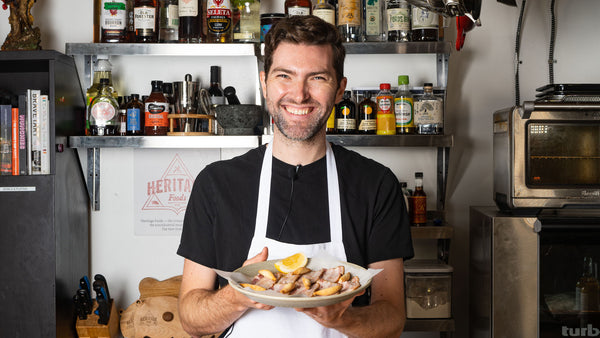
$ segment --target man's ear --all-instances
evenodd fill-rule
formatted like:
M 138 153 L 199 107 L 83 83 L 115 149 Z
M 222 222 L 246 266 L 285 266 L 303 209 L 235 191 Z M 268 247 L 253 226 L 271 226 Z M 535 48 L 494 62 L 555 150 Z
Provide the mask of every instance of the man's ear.
M 343 95 L 347 84 L 347 78 L 345 77 L 343 77 L 340 82 L 337 90 L 336 93 L 335 103 L 339 102 L 343 99 Z
M 264 71 L 260 71 L 259 75 L 261 88 L 262 90 L 263 97 L 266 99 L 266 74 Z

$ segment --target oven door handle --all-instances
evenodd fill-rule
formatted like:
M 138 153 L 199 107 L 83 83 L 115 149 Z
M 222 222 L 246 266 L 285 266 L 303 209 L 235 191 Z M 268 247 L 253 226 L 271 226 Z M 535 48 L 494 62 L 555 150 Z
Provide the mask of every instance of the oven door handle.
M 520 113 L 522 119 L 529 119 L 533 111 L 543 111 L 566 110 L 595 110 L 600 111 L 600 103 L 592 103 L 584 102 L 586 103 L 574 102 L 569 103 L 555 102 L 544 102 L 524 101 Z

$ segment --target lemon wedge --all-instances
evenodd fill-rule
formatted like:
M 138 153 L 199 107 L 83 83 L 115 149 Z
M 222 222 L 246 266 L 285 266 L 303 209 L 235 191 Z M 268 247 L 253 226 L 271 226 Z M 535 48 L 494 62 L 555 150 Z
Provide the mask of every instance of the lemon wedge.
M 282 273 L 290 273 L 301 267 L 305 267 L 308 261 L 307 257 L 302 253 L 297 253 L 293 255 L 276 262 L 274 265 L 277 270 Z

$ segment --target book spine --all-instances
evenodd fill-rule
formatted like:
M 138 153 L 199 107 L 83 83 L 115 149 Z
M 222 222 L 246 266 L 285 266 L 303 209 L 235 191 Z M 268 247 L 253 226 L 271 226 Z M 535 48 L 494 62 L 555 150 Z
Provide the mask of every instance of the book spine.
M 50 143 L 49 130 L 49 104 L 47 95 L 40 95 L 40 125 L 41 147 L 41 174 L 48 175 L 50 174 L 50 148 L 49 141 Z
M 0 107 L 0 175 L 12 175 L 12 162 L 11 145 L 12 123 L 12 105 L 1 104 Z
M 42 150 L 41 145 L 41 134 L 40 97 L 40 90 L 30 90 L 30 94 L 28 108 L 31 118 L 31 174 L 36 175 L 41 174 L 41 154 Z
M 28 164 L 28 143 L 27 136 L 29 132 L 27 128 L 27 100 L 26 95 L 19 95 L 18 100 L 18 110 L 19 114 L 18 118 L 19 128 L 18 142 L 19 160 L 19 175 L 29 175 Z
M 11 137 L 12 173 L 13 176 L 19 175 L 19 144 L 19 111 L 18 107 L 13 106 L 11 109 L 12 124 Z

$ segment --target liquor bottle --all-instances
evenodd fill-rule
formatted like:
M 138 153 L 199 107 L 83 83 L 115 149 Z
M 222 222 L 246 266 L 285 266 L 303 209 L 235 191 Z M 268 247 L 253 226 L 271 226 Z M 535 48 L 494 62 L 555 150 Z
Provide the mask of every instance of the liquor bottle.
M 335 123 L 336 125 L 336 109 L 335 105 L 334 105 L 326 123 L 326 134 L 336 134 Z
M 157 42 L 157 30 L 158 26 L 157 23 L 158 17 L 157 4 L 157 0 L 135 0 L 134 7 L 134 26 L 136 35 L 135 40 L 136 43 L 153 43 Z
M 393 135 L 396 133 L 395 122 L 394 107 L 393 103 L 394 101 L 394 97 L 390 90 L 392 86 L 388 83 L 381 83 L 380 86 L 380 90 L 376 97 L 377 107 L 377 135 Z
M 201 32 L 200 32 L 202 20 L 202 11 L 201 0 L 179 0 L 178 5 L 179 3 L 179 42 L 184 43 L 197 43 L 201 42 Z
M 127 105 L 131 97 L 127 96 L 125 97 L 118 97 L 122 99 L 119 103 L 119 108 L 117 122 L 117 135 L 121 136 L 125 136 L 127 132 Z
M 583 271 L 576 284 L 576 290 L 575 307 L 577 311 L 582 312 L 599 311 L 599 305 L 600 287 L 598 281 L 594 275 L 594 265 L 591 257 L 584 256 Z
M 108 79 L 110 87 L 113 85 L 112 80 L 112 66 L 108 59 L 106 59 L 101 56 L 99 56 L 93 78 L 93 82 L 91 86 L 87 89 L 86 94 L 86 105 L 88 108 L 93 99 L 98 95 L 100 87 L 100 80 L 104 78 Z M 86 118 L 85 134 L 88 136 L 90 135 L 89 114 Z M 113 95 L 116 99 L 118 96 L 117 92 L 113 89 Z
M 139 94 L 131 94 L 131 100 L 127 103 L 126 108 L 127 121 L 126 124 L 127 128 L 126 135 L 143 135 L 144 121 L 144 111 L 145 113 L 144 105 L 139 99 Z
M 113 95 L 112 86 L 109 85 L 109 79 L 103 77 L 100 81 L 100 88 L 97 96 L 93 98 L 88 108 L 88 112 L 90 128 L 90 134 L 94 136 L 115 135 L 117 127 L 117 121 L 119 105 L 117 101 Z
M 223 43 L 232 42 L 232 8 L 230 0 L 207 0 L 207 42 L 212 43 Z
M 438 39 L 439 20 L 437 14 L 416 6 L 412 6 L 412 41 L 437 41 Z
M 161 81 L 155 80 L 151 82 L 152 86 L 152 91 L 144 104 L 145 108 L 145 122 L 144 135 L 166 135 L 167 133 L 169 122 L 168 123 L 169 103 L 163 92 L 162 88 L 163 82 Z
M 396 122 L 396 134 L 413 134 L 415 130 L 414 123 L 414 103 L 413 96 L 409 88 L 409 77 L 406 75 L 400 75 L 398 78 L 398 82 L 399 88 L 394 98 L 394 107 Z
M 377 126 L 376 119 L 377 121 L 377 107 L 376 103 L 372 99 L 372 93 L 369 91 L 367 91 L 363 100 L 359 103 L 358 108 L 358 123 L 357 132 L 361 134 L 376 134 Z
M 430 135 L 443 134 L 443 102 L 442 98 L 436 97 L 433 93 L 433 88 L 431 83 L 424 83 L 424 94 L 415 101 L 414 106 L 414 123 L 417 134 L 428 134 Z
M 335 26 L 336 25 L 335 14 L 336 11 L 334 6 L 330 4 L 327 0 L 318 0 L 313 9 L 312 14 Z
M 411 41 L 411 29 L 410 6 L 406 0 L 387 0 L 386 5 L 387 33 L 388 41 L 399 42 L 406 42 Z
M 312 15 L 312 4 L 310 0 L 285 0 L 284 7 L 285 13 L 287 16 L 302 15 Z
M 128 38 L 127 33 L 127 11 L 126 0 L 101 0 L 100 19 L 101 38 L 99 42 L 106 43 L 122 43 L 127 42 Z
M 338 15 L 337 26 L 344 42 L 359 42 L 362 38 L 362 9 L 361 0 L 338 0 Z
M 179 17 L 178 0 L 159 0 L 159 26 L 158 41 L 162 43 L 175 43 L 179 40 L 178 36 L 179 32 Z
M 239 15 L 239 20 L 237 25 L 235 25 L 233 36 L 233 42 L 260 42 L 260 0 L 234 0 L 236 6 L 234 6 Z
M 423 189 L 423 172 L 415 172 L 415 189 L 409 199 L 409 216 L 411 225 L 416 226 L 421 226 L 425 225 L 427 220 L 426 213 L 426 194 Z
M 225 104 L 225 100 L 224 93 L 221 87 L 220 80 L 220 66 L 211 66 L 210 71 L 210 86 L 208 90 L 209 95 L 212 106 Z M 208 130 L 208 125 L 209 121 L 206 119 L 202 119 L 202 131 L 207 132 Z M 215 120 L 213 130 L 220 135 L 222 131 L 220 126 Z
M 364 0 L 363 9 L 364 14 L 363 15 L 364 20 L 363 27 L 363 40 L 368 41 L 386 41 L 386 34 L 384 14 L 384 8 L 385 0 Z
M 134 6 L 135 0 L 126 0 L 127 10 L 127 28 L 126 26 L 127 32 L 127 41 L 130 42 L 135 42 L 135 29 L 134 10 Z
M 352 97 L 351 91 L 345 91 L 342 100 L 336 106 L 336 129 L 337 133 L 342 134 L 352 134 L 356 133 L 356 103 L 352 100 L 351 95 Z

